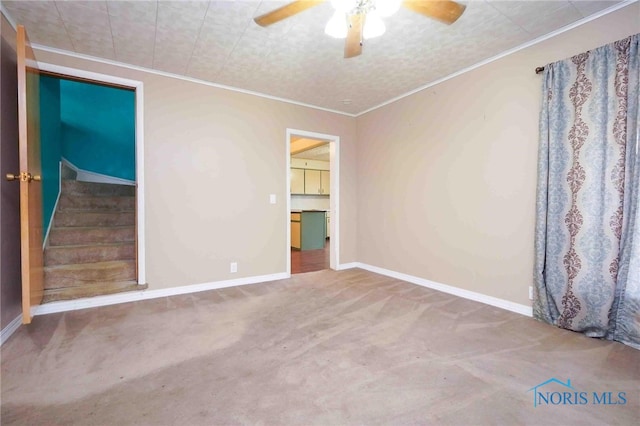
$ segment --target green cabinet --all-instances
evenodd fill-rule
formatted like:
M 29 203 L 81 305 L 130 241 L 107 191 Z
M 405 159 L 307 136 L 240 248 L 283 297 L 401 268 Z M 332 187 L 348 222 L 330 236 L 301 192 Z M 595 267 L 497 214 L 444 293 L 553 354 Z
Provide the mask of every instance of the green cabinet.
M 326 233 L 326 217 L 324 211 L 303 211 L 301 212 L 292 212 L 291 217 L 291 228 L 292 234 L 291 247 L 304 250 L 324 249 Z

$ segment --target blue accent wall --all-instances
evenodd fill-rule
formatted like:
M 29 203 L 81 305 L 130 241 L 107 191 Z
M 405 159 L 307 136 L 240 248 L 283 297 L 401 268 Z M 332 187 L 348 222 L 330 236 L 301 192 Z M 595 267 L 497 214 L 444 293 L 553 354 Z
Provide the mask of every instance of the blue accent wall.
M 46 231 L 54 214 L 55 204 L 59 194 L 60 164 L 62 156 L 80 169 L 114 177 L 135 181 L 135 91 L 64 79 L 46 75 L 40 75 L 41 162 L 42 166 L 43 209 L 43 226 Z
M 60 160 L 62 149 L 62 127 L 60 111 L 60 79 L 41 74 L 39 90 L 41 115 L 40 113 L 41 157 L 43 212 L 43 224 L 45 233 L 54 214 L 55 205 L 59 192 L 60 168 Z
M 135 91 L 70 80 L 60 80 L 62 136 L 62 155 L 80 169 L 128 180 L 135 181 Z

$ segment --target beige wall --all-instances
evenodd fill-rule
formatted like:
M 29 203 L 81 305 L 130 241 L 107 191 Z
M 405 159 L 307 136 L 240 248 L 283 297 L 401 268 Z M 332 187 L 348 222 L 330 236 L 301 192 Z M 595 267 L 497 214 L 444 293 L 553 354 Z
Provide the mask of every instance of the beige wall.
M 534 214 L 540 77 L 534 74 L 534 68 L 640 31 L 638 3 L 631 6 L 367 114 L 358 119 L 148 73 L 41 51 L 36 52 L 40 61 L 143 81 L 145 94 L 145 143 L 147 247 L 147 281 L 152 289 L 283 272 L 286 265 L 285 232 L 288 221 L 285 214 L 285 131 L 287 127 L 341 136 L 340 263 L 357 261 L 528 305 L 527 291 L 532 279 Z M 228 273 L 231 260 L 239 262 L 239 273 Z M 279 201 L 275 206 L 268 204 L 268 194 L 276 193 Z
M 528 286 L 532 285 L 534 213 L 535 204 L 537 148 L 541 77 L 534 73 L 534 68 L 640 32 L 640 5 L 636 3 L 611 14 L 364 115 L 358 118 L 358 261 L 519 303 L 529 305 Z
M 342 263 L 355 261 L 356 183 L 356 127 L 354 118 L 154 74 L 84 60 L 43 51 L 35 51 L 38 61 L 142 81 L 144 85 L 144 107 L 145 153 L 147 281 L 150 289 L 154 289 L 285 272 L 288 253 L 285 240 L 289 219 L 286 215 L 286 127 L 340 136 L 341 235 L 340 259 Z M 229 274 L 229 264 L 238 261 L 238 273 Z M 277 195 L 278 204 L 269 205 L 269 197 L 272 193 Z

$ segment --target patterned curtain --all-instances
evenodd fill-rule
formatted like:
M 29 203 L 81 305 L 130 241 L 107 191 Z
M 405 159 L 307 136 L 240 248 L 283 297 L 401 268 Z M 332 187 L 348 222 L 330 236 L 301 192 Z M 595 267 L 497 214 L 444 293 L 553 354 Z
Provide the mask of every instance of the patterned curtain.
M 533 313 L 537 319 L 591 336 L 616 340 L 640 349 L 640 214 L 639 210 L 640 158 L 638 145 L 639 129 L 640 33 L 628 38 L 546 66 L 544 71 L 543 98 L 540 120 L 540 134 L 535 245 L 535 278 Z

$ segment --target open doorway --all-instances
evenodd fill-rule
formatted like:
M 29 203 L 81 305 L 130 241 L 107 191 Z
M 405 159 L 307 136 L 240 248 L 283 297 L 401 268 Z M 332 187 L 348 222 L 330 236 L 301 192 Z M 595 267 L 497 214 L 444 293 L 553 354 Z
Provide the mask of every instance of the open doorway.
M 61 301 L 146 288 L 144 257 L 144 187 L 142 134 L 142 83 L 53 65 L 41 64 L 43 73 L 41 89 L 41 126 L 48 127 L 47 134 L 53 137 L 42 138 L 43 184 L 43 215 L 45 234 L 44 249 L 45 261 L 45 302 Z M 50 100 L 43 103 L 46 94 Z
M 287 273 L 292 274 L 310 272 L 325 269 L 336 269 L 338 254 L 338 219 L 339 193 L 338 176 L 339 164 L 338 151 L 339 137 L 287 129 L 287 172 L 289 177 L 287 184 L 289 222 L 287 244 Z

